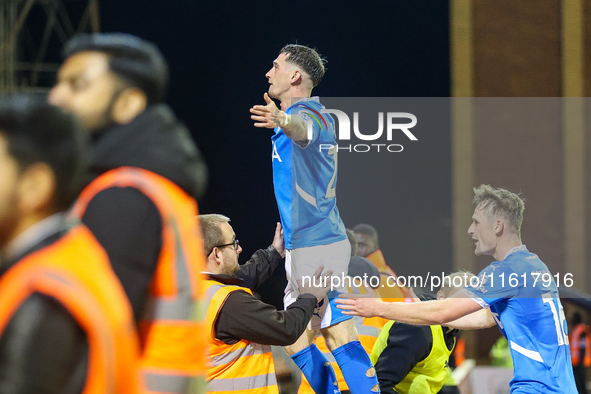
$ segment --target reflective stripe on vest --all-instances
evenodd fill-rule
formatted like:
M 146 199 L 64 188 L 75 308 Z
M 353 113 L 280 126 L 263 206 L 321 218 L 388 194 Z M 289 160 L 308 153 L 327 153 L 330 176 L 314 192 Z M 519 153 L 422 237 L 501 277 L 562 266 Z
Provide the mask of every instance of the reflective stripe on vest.
M 167 179 L 149 171 L 138 168 L 122 167 L 107 172 L 98 177 L 85 188 L 73 208 L 73 214 L 81 218 L 92 198 L 101 191 L 115 187 L 130 187 L 138 189 L 154 203 L 160 214 L 162 221 L 162 245 L 154 276 L 150 285 L 149 296 L 139 328 L 142 351 L 141 364 L 145 377 L 149 393 L 161 393 L 192 392 L 194 387 L 202 387 L 205 380 L 204 374 L 206 362 L 206 341 L 200 334 L 204 327 L 203 323 L 206 307 L 200 300 L 203 296 L 202 275 L 204 260 L 200 229 L 196 218 L 198 214 L 196 201 L 175 184 Z
M 64 236 L 50 245 L 35 252 L 21 259 L 4 274 L 0 281 L 0 333 L 4 330 L 13 315 L 27 298 L 34 293 L 40 293 L 55 299 L 67 310 L 85 332 L 89 347 L 89 358 L 83 394 L 139 393 L 140 383 L 138 370 L 139 345 L 134 326 L 131 308 L 119 281 L 111 269 L 106 254 L 86 227 L 79 225 L 69 230 Z
M 266 388 L 270 385 L 269 378 L 269 374 L 252 376 L 237 378 L 218 378 L 214 379 L 208 383 L 208 392 L 223 392 L 243 390 L 250 390 Z M 270 384 L 277 384 L 275 382 Z
M 585 324 L 581 323 L 574 327 L 572 334 L 569 337 L 571 356 L 572 366 L 578 366 L 580 362 L 580 342 L 582 334 L 585 333 L 585 345 L 584 360 L 583 362 L 585 367 L 591 366 L 591 329 Z
M 209 306 L 206 315 L 206 322 L 209 333 L 209 361 L 207 377 L 208 383 L 207 392 L 219 394 L 230 392 L 247 392 L 251 394 L 278 394 L 278 390 L 271 347 L 243 340 L 231 345 L 226 344 L 216 338 L 214 324 L 228 296 L 235 291 L 244 291 L 252 295 L 250 289 L 227 285 L 209 279 L 206 283 L 205 300 Z
M 146 384 L 149 388 L 149 392 L 162 392 L 174 394 L 199 393 L 201 394 L 205 392 L 205 382 L 203 381 L 196 384 L 194 379 L 188 389 L 187 387 L 187 377 L 180 375 L 175 375 L 157 374 L 145 373 L 143 374 Z
M 209 365 L 212 367 L 218 367 L 227 364 L 235 362 L 238 358 L 252 356 L 267 353 L 271 350 L 269 346 L 253 343 L 251 345 L 244 348 L 232 351 L 209 358 Z

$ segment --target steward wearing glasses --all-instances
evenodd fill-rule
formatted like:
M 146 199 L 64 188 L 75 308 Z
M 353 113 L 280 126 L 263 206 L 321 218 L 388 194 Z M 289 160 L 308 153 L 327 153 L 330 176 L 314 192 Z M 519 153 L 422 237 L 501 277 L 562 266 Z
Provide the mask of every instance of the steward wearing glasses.
M 203 234 L 207 274 L 205 302 L 208 306 L 205 325 L 210 335 L 208 349 L 210 364 L 207 371 L 208 393 L 238 390 L 246 390 L 258 394 L 278 394 L 275 372 L 270 345 L 283 346 L 291 345 L 301 336 L 312 316 L 316 305 L 328 292 L 329 287 L 302 286 L 300 296 L 286 311 L 279 311 L 274 307 L 254 298 L 251 291 L 267 280 L 286 254 L 281 226 L 278 222 L 272 245 L 265 250 L 258 250 L 247 263 L 241 266 L 238 263 L 238 257 L 242 250 L 227 217 L 216 214 L 198 216 Z M 318 278 L 321 274 L 320 268 L 315 274 Z

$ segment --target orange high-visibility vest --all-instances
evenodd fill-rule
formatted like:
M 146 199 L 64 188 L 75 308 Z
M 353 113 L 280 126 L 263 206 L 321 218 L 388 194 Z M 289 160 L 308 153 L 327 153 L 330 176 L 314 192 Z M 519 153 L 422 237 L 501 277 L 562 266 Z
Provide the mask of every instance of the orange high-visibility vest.
M 223 284 L 210 279 L 206 283 L 206 299 L 209 305 L 207 310 L 206 319 L 209 340 L 208 353 L 209 363 L 207 373 L 207 392 L 213 394 L 279 394 L 276 378 L 271 346 L 258 344 L 243 339 L 231 345 L 225 343 L 217 339 L 214 325 L 223 306 L 228 296 L 235 291 L 244 291 L 252 294 L 251 290 L 236 286 Z
M 393 270 L 387 265 L 381 251 L 379 249 L 367 256 L 368 259 L 373 262 L 380 273 L 380 284 L 376 292 L 379 294 L 383 301 L 390 302 L 398 302 L 402 301 L 407 302 L 412 302 L 412 298 L 410 297 L 410 293 L 406 286 L 399 287 L 396 282 L 397 276 Z
M 64 236 L 50 245 L 22 258 L 0 278 L 0 333 L 3 332 L 11 318 L 25 300 L 35 292 L 51 297 L 63 305 L 85 332 L 89 346 L 88 367 L 83 394 L 134 394 L 139 392 L 140 382 L 138 367 L 139 351 L 139 344 L 133 321 L 131 306 L 119 281 L 112 270 L 107 256 L 104 250 L 85 226 L 79 225 L 69 230 Z
M 358 338 L 362 346 L 369 356 L 382 329 L 389 320 L 378 317 L 366 318 L 355 316 L 355 325 L 358 332 Z M 340 391 L 349 390 L 343 375 L 334 357 L 328 348 L 322 335 L 319 333 L 314 340 L 314 342 L 318 348 L 331 363 L 336 375 Z M 301 377 L 301 383 L 297 394 L 316 394 L 302 372 Z M 353 287 L 349 291 L 356 294 L 365 293 L 363 290 Z
M 585 345 L 584 366 L 587 367 L 591 366 L 591 331 L 590 327 L 585 324 L 579 323 L 573 330 L 569 337 L 572 365 L 574 366 L 578 366 L 580 362 L 580 344 L 581 336 L 584 332 L 586 334 L 585 341 Z
M 197 218 L 198 212 L 196 201 L 170 180 L 146 170 L 130 167 L 122 167 L 102 174 L 86 187 L 73 207 L 73 214 L 81 219 L 92 198 L 103 190 L 114 187 L 134 187 L 151 199 L 160 212 L 162 223 L 162 245 L 154 276 L 150 284 L 148 306 L 139 326 L 141 353 L 141 368 L 149 393 L 183 393 L 203 390 L 205 382 L 206 356 L 205 350 L 206 342 L 202 334 L 203 330 L 204 307 L 201 303 L 203 292 L 203 278 L 201 272 L 204 266 L 202 239 Z

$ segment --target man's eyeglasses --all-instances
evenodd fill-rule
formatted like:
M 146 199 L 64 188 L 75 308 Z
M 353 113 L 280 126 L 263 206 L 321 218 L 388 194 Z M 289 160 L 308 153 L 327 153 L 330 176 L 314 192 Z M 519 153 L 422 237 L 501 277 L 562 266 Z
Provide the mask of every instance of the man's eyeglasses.
M 214 248 L 220 248 L 229 246 L 233 246 L 233 249 L 236 251 L 239 245 L 239 241 L 240 240 L 236 239 L 230 243 L 225 244 L 221 245 L 215 245 L 208 254 L 208 256 L 212 253 Z

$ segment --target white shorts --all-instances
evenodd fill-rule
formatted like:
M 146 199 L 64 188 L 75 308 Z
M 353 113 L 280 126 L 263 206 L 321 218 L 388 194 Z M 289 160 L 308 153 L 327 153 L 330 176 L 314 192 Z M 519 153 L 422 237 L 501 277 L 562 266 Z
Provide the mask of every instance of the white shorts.
M 312 277 L 320 265 L 324 266 L 323 272 L 333 270 L 333 276 L 343 277 L 347 275 L 350 257 L 351 246 L 347 238 L 341 241 L 330 244 L 287 250 L 285 264 L 288 283 L 284 293 L 284 304 L 285 308 L 295 302 L 300 293 L 296 279 L 302 280 L 303 277 Z M 335 290 L 329 292 L 325 298 L 318 303 L 308 327 L 313 330 L 329 327 L 338 323 L 352 318 L 352 316 L 343 315 L 340 309 L 336 308 L 335 300 L 339 293 L 348 292 L 347 287 Z

